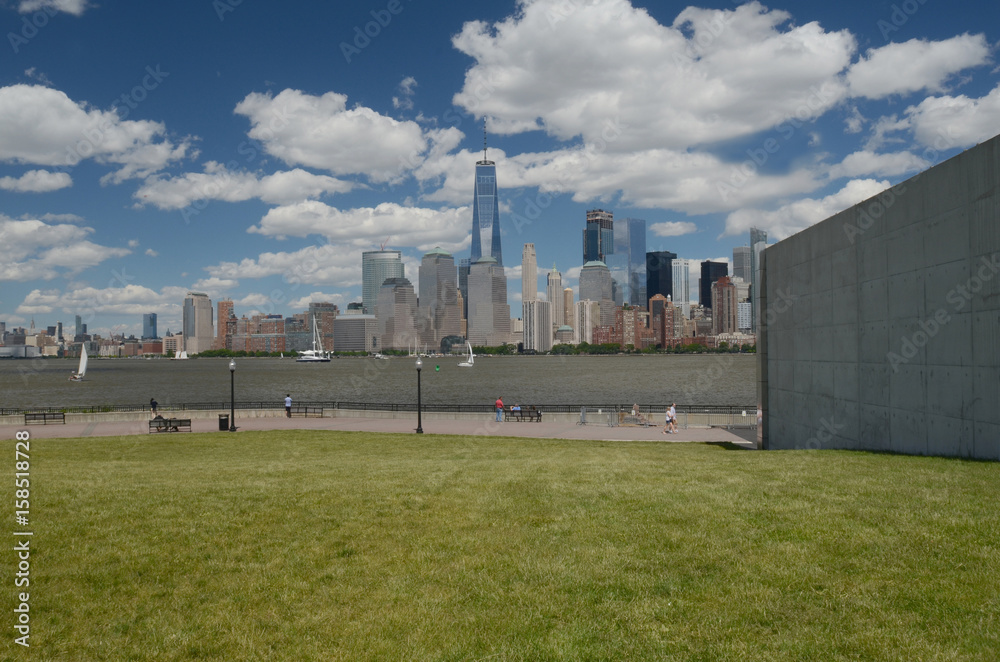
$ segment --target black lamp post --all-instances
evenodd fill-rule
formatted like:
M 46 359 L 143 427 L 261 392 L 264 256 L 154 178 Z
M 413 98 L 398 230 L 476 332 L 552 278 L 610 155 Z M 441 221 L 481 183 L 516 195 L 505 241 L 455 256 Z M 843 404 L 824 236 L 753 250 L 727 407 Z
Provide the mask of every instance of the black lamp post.
M 229 432 L 236 432 L 235 419 L 235 401 L 234 378 L 236 367 L 235 360 L 232 358 L 229 364 L 229 368 L 231 375 L 231 411 Z
M 417 405 L 418 421 L 418 425 L 416 429 L 416 433 L 421 434 L 423 433 L 421 421 L 421 387 L 420 378 L 422 366 L 422 361 L 418 355 L 416 363 L 418 390 L 418 401 Z

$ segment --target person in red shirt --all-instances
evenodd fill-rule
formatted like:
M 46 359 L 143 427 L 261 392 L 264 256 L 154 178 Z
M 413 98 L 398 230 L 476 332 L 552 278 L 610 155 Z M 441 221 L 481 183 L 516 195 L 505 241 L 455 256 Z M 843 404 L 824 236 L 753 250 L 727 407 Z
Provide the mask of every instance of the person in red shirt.
M 498 397 L 495 404 L 496 410 L 496 422 L 502 422 L 502 416 L 504 408 L 504 405 L 502 401 L 502 397 Z

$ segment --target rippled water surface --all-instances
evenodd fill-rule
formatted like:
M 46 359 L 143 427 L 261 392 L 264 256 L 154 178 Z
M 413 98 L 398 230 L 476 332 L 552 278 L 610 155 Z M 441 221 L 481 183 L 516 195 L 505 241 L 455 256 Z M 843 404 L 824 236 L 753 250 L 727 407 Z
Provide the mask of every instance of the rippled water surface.
M 751 405 L 756 399 L 754 355 L 683 355 L 673 356 L 549 357 L 477 357 L 474 368 L 459 368 L 460 357 L 425 357 L 421 378 L 422 401 L 426 403 L 459 404 L 493 403 L 499 395 L 507 402 L 547 404 L 659 404 L 670 401 L 685 404 Z M 0 407 L 19 408 L 47 406 L 144 404 L 153 396 L 161 404 L 230 401 L 228 359 L 190 359 L 186 361 L 91 358 L 85 381 L 77 383 L 67 379 L 78 363 L 70 359 L 0 360 Z M 345 358 L 317 364 L 297 363 L 290 359 L 250 358 L 236 360 L 235 389 L 236 401 L 282 401 L 287 392 L 297 401 L 415 402 L 417 377 L 413 358 Z

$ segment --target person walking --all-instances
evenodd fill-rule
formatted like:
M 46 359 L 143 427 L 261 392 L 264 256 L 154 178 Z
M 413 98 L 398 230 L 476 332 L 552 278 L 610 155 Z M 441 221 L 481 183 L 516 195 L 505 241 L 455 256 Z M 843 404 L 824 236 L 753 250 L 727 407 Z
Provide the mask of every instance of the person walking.
M 291 418 L 291 412 L 292 400 L 290 394 L 286 394 L 285 401 L 284 401 L 286 413 L 286 417 Z
M 498 397 L 495 404 L 496 412 L 496 422 L 502 422 L 502 416 L 504 409 L 504 405 L 502 401 L 502 397 Z
M 151 415 L 155 418 L 158 412 L 157 411 L 158 404 L 154 398 L 150 398 L 150 405 Z
M 676 432 L 676 412 L 675 405 L 673 402 L 667 410 L 665 416 L 665 424 L 662 433 L 668 434 Z

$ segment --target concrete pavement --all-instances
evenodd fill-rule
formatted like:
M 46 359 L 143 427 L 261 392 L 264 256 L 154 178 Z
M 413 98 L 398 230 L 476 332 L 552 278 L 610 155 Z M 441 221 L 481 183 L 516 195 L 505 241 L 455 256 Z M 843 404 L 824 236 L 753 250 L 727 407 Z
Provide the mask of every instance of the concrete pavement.
M 422 416 L 422 429 L 425 434 L 434 434 L 620 441 L 679 442 L 726 442 L 752 449 L 756 446 L 751 440 L 752 431 L 702 427 L 679 430 L 677 434 L 662 434 L 660 425 L 648 427 L 625 425 L 611 427 L 601 424 L 582 425 L 568 421 L 522 422 L 495 422 L 491 414 L 458 419 L 426 415 Z M 279 430 L 332 430 L 414 434 L 417 423 L 415 414 L 392 417 L 367 417 L 363 415 L 308 418 L 286 418 L 282 410 L 279 415 L 246 417 L 237 412 L 235 433 L 220 431 L 218 417 L 192 418 L 192 432 L 213 433 L 238 436 L 241 432 Z M 104 420 L 99 414 L 86 421 L 69 421 L 65 424 L 27 425 L 10 420 L 0 427 L 0 439 L 14 439 L 17 431 L 28 431 L 32 438 L 63 438 L 150 435 L 148 431 L 148 414 L 134 414 L 127 420 Z M 152 435 L 162 436 L 168 434 L 183 436 L 184 432 L 170 433 L 159 432 Z M 177 414 L 186 418 L 190 414 Z

